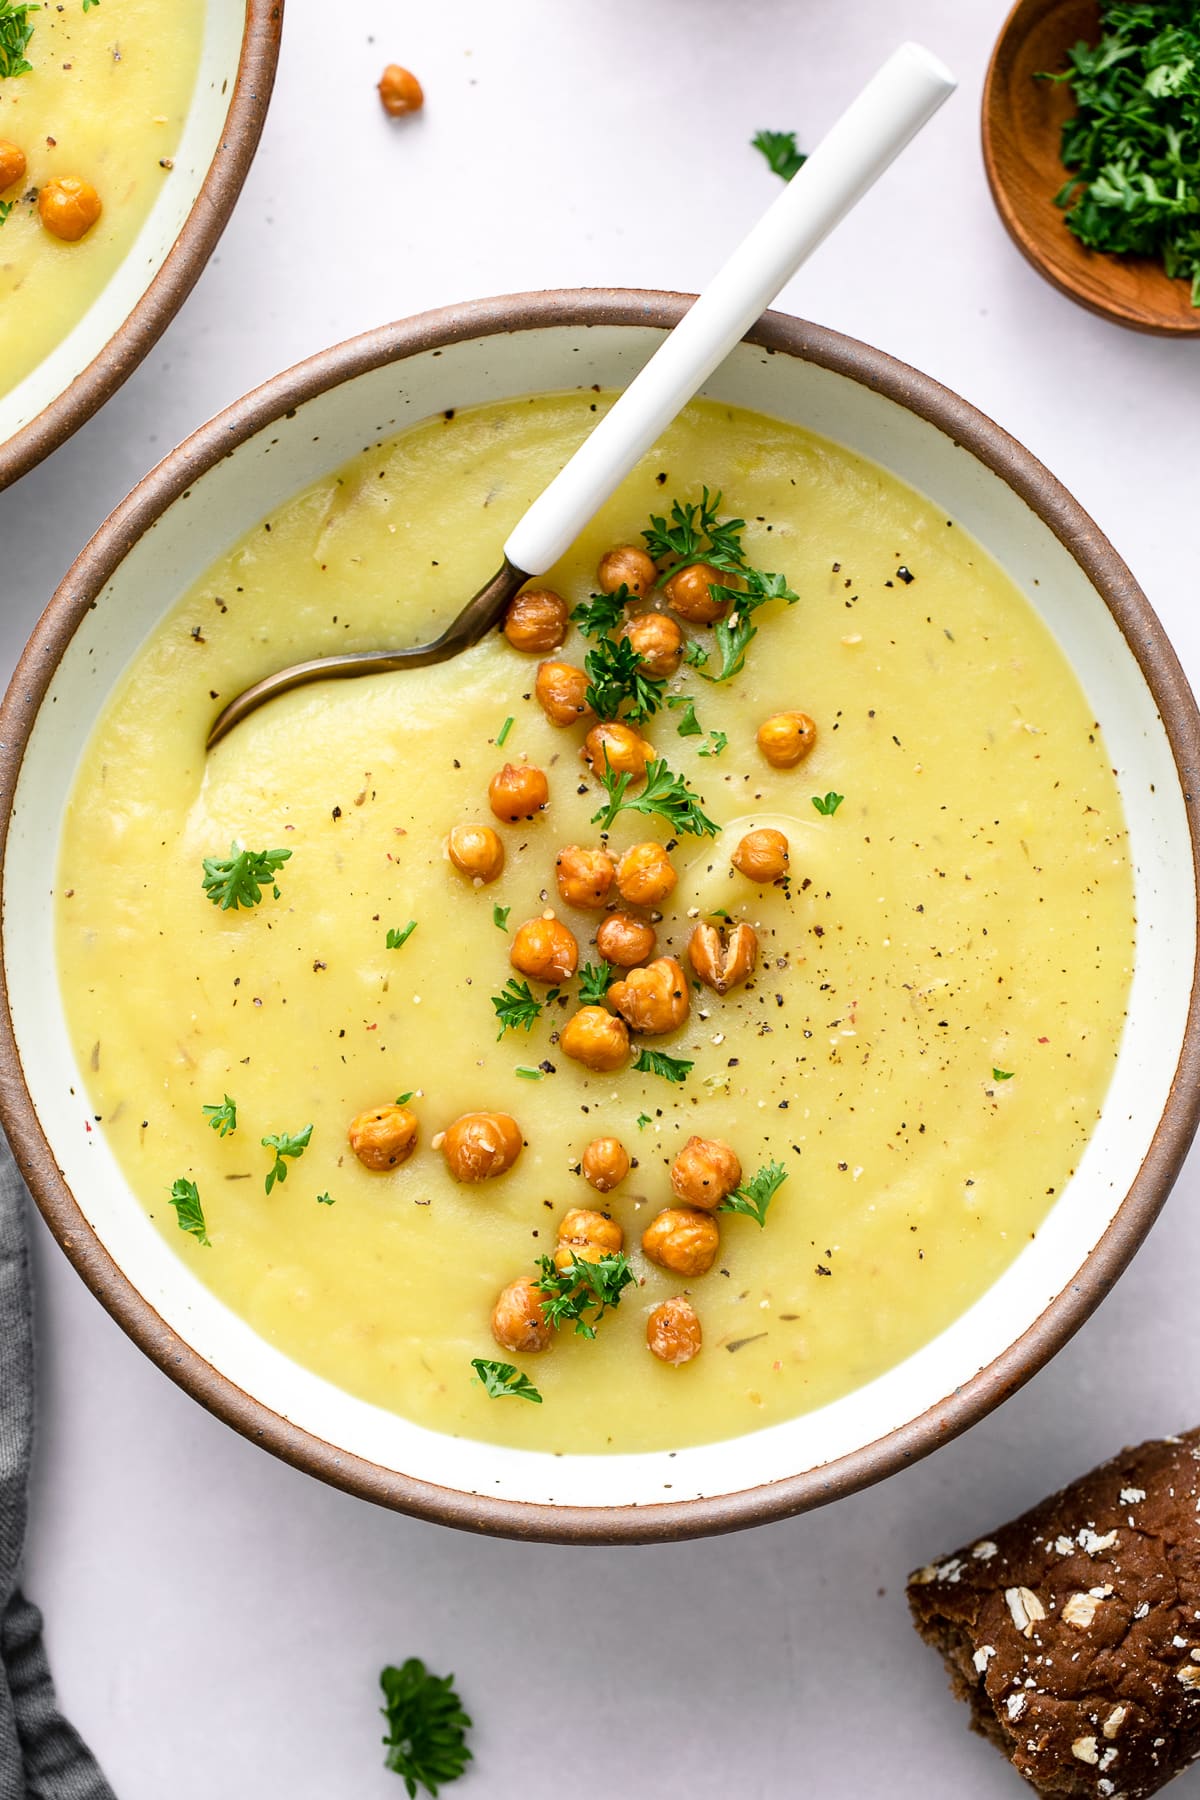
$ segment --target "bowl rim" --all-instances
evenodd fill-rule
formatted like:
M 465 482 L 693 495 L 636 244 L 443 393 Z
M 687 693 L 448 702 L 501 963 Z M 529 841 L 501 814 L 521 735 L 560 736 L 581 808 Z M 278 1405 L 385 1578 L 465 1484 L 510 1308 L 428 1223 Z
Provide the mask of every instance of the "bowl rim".
M 125 382 L 161 337 L 203 272 L 228 222 L 257 149 L 273 89 L 281 43 L 284 0 L 245 0 L 245 19 L 238 67 L 216 151 L 179 233 L 137 303 L 89 364 L 22 427 L 0 444 L 0 492 L 15 482 L 72 436 Z
M 1200 1121 L 1200 950 L 1197 946 L 1184 1036 L 1167 1101 L 1135 1180 L 1109 1226 L 1072 1279 L 1010 1347 L 925 1413 L 832 1462 L 750 1489 L 679 1501 L 610 1507 L 561 1506 L 478 1495 L 397 1473 L 303 1430 L 247 1393 L 178 1337 L 110 1257 L 67 1187 L 25 1085 L 9 1002 L 6 968 L 0 958 L 0 1116 L 22 1174 L 50 1230 L 92 1292 L 139 1347 L 210 1412 L 294 1466 L 364 1499 L 431 1521 L 490 1535 L 538 1541 L 605 1544 L 665 1541 L 722 1533 L 793 1515 L 864 1487 L 919 1459 L 985 1416 L 1026 1382 L 1082 1325 L 1132 1258 L 1164 1203 Z M 668 330 L 683 316 L 693 297 L 665 292 L 605 288 L 552 290 L 460 303 L 381 327 L 322 351 L 265 382 L 203 425 L 144 477 L 83 548 L 36 625 L 0 706 L 0 868 L 25 751 L 45 695 L 75 631 L 133 545 L 200 476 L 279 418 L 349 379 L 461 341 L 549 328 L 632 327 Z M 1200 714 L 1180 662 L 1132 573 L 1089 516 L 1040 462 L 991 419 L 929 377 L 857 340 L 782 313 L 767 312 L 746 339 L 769 354 L 791 355 L 866 386 L 933 425 L 999 477 L 1054 533 L 1106 603 L 1156 702 L 1179 776 L 1200 902 Z

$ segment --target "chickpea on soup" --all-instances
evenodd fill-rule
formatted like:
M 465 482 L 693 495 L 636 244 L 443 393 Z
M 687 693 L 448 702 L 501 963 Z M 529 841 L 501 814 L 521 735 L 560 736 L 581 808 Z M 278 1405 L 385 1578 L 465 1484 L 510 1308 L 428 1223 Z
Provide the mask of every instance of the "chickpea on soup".
M 299 689 L 252 716 L 206 756 L 205 735 L 219 705 L 272 668 L 327 651 L 425 640 L 474 592 L 515 520 L 588 430 L 605 399 L 562 393 L 429 419 L 298 494 L 228 552 L 151 634 L 93 735 L 64 825 L 56 898 L 62 993 L 94 1111 L 137 1197 L 193 1270 L 266 1340 L 345 1389 L 441 1431 L 556 1451 L 634 1451 L 714 1440 L 792 1417 L 865 1383 L 921 1346 L 978 1298 L 1020 1251 L 1068 1180 L 1101 1108 L 1122 1027 L 1134 945 L 1132 881 L 1119 797 L 1097 724 L 1060 650 L 1023 595 L 955 522 L 884 470 L 799 429 L 702 401 L 689 407 L 555 570 L 515 601 L 503 630 L 443 666 Z
M 197 74 L 204 19 L 203 0 L 185 5 L 167 0 L 73 0 L 66 4 L 24 5 L 7 0 L 0 7 L 0 318 L 0 396 L 15 388 L 80 321 L 132 246 L 171 170 Z

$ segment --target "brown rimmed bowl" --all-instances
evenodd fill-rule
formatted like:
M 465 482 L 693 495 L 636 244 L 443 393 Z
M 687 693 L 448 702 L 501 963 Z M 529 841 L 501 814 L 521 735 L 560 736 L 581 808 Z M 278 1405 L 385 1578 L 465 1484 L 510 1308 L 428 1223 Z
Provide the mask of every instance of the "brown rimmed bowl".
M 874 459 L 932 497 L 1013 575 L 1059 639 L 1102 725 L 1126 807 L 1136 882 L 1138 936 L 1128 1020 L 1111 1089 L 1087 1152 L 1040 1229 L 994 1286 L 933 1342 L 870 1384 L 809 1415 L 722 1443 L 636 1456 L 552 1456 L 441 1435 L 344 1394 L 267 1345 L 210 1293 L 147 1219 L 93 1123 L 56 988 L 52 896 L 61 818 L 79 759 L 100 711 L 143 639 L 215 558 L 299 488 L 408 424 L 451 408 L 542 391 L 624 386 L 689 304 L 670 294 L 599 290 L 527 295 L 455 306 L 358 337 L 277 377 L 203 427 L 139 484 L 82 553 L 38 624 L 0 710 L 3 943 L 0 1019 L 0 1115 L 47 1224 L 95 1295 L 157 1364 L 220 1418 L 298 1467 L 378 1503 L 470 1530 L 547 1540 L 600 1542 L 668 1540 L 746 1527 L 811 1508 L 878 1479 L 934 1449 L 1013 1393 L 1080 1326 L 1130 1260 L 1165 1199 L 1196 1128 L 1199 1099 L 1195 781 L 1200 760 L 1200 717 L 1175 655 L 1135 581 L 1092 521 L 1031 455 L 964 401 L 875 349 L 780 314 L 768 314 L 706 385 L 713 398 L 800 423 Z
M 1054 198 L 1068 177 L 1060 156 L 1061 127 L 1075 106 L 1067 85 L 1037 80 L 1038 72 L 1057 72 L 1067 66 L 1067 53 L 1078 41 L 1097 42 L 1102 32 L 1098 0 L 1017 0 L 997 41 L 986 76 L 982 107 L 982 147 L 989 186 L 1000 217 L 1014 242 L 1034 268 L 1069 298 L 1115 323 L 1154 335 L 1186 338 L 1200 333 L 1200 309 L 1191 305 L 1190 282 L 1168 278 L 1160 262 L 1146 257 L 1114 256 L 1086 249 L 1068 228 Z
M 153 347 L 189 294 L 212 253 L 229 218 L 257 148 L 275 76 L 282 26 L 283 0 L 206 0 L 200 67 L 173 168 L 139 234 L 108 282 L 71 331 L 27 377 L 0 398 L 0 491 L 8 486 L 71 436 L 118 389 Z

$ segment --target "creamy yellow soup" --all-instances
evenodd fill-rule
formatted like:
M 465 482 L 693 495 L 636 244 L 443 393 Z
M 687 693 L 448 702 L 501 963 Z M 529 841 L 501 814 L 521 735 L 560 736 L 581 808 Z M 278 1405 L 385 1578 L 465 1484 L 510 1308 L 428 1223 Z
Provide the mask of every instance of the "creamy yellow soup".
M 204 0 L 103 0 L 85 12 L 81 0 L 49 0 L 26 16 L 34 29 L 25 54 L 31 71 L 0 78 L 0 142 L 17 145 L 27 159 L 25 175 L 0 191 L 0 211 L 11 207 L 0 226 L 0 394 L 8 392 L 44 359 L 86 313 L 128 252 L 170 173 L 197 73 L 204 21 Z M 37 192 L 53 179 L 74 178 L 92 184 L 104 208 L 97 222 L 76 242 L 61 241 L 42 225 L 36 200 Z
M 686 1025 L 651 1045 L 695 1066 L 680 1085 L 634 1069 L 595 1075 L 560 1052 L 561 1005 L 499 1042 L 491 997 L 505 986 L 513 930 L 552 904 L 594 963 L 597 913 L 571 912 L 555 894 L 555 850 L 598 841 L 599 790 L 579 759 L 581 728 L 553 728 L 532 696 L 536 664 L 496 635 L 442 668 L 313 686 L 272 703 L 205 756 L 205 734 L 218 706 L 263 673 L 304 655 L 429 638 L 494 567 L 504 535 L 607 403 L 570 393 L 426 421 L 295 496 L 218 562 L 147 641 L 94 734 L 65 820 L 57 895 L 61 979 L 72 1031 L 99 1125 L 158 1228 L 201 1278 L 268 1341 L 347 1390 L 442 1431 L 561 1451 L 633 1451 L 712 1440 L 782 1420 L 844 1394 L 913 1352 L 971 1304 L 1018 1253 L 1072 1173 L 1110 1081 L 1130 974 L 1134 912 L 1125 828 L 1102 737 L 1058 646 L 1015 586 L 953 520 L 884 470 L 796 428 L 707 403 L 692 405 L 547 580 L 573 603 L 587 596 L 600 554 L 706 483 L 746 519 L 750 559 L 787 576 L 800 602 L 763 608 L 743 673 L 717 686 L 685 664 L 669 691 L 692 696 L 703 735 L 679 736 L 686 709 L 664 709 L 643 729 L 723 829 L 715 843 L 624 812 L 609 842 L 669 841 L 680 878 L 659 925 L 659 951 L 680 954 L 696 918 L 725 913 L 756 928 L 762 952 L 754 980 L 723 997 L 697 985 Z M 489 1336 L 496 1293 L 550 1250 L 567 1207 L 605 1205 L 622 1227 L 637 1281 L 589 1342 L 565 1332 L 541 1355 L 508 1356 Z M 640 1234 L 671 1198 L 667 1165 L 691 1133 L 727 1140 L 748 1175 L 776 1159 L 788 1170 L 761 1229 L 749 1217 L 719 1215 L 721 1246 L 712 1272 L 685 1282 L 644 1258 Z M 534 823 L 502 827 L 508 865 L 490 887 L 464 881 L 444 852 L 452 825 L 489 819 L 486 786 L 506 758 L 546 770 L 551 800 Z M 510 1173 L 472 1187 L 455 1184 L 432 1140 L 467 1109 L 511 1112 L 527 1144 Z M 254 909 L 219 912 L 201 892 L 202 863 L 234 842 L 293 853 Z M 385 1175 L 361 1167 L 346 1142 L 352 1116 L 411 1091 L 422 1139 L 410 1162 Z M 681 1369 L 656 1361 L 645 1345 L 650 1308 L 686 1288 L 703 1325 L 703 1351 Z M 790 887 L 756 886 L 731 870 L 731 849 L 749 824 L 774 824 L 791 842 Z M 818 747 L 794 770 L 773 770 L 755 747 L 764 716 L 799 706 L 818 722 Z M 585 1145 L 601 1133 L 620 1137 L 637 1165 L 604 1201 L 577 1172 Z M 545 1404 L 489 1397 L 472 1376 L 473 1357 L 512 1361 L 533 1379 Z M 180 1232 L 167 1196 L 181 1176 L 197 1183 L 211 1245 Z M 311 1126 L 311 1142 L 268 1195 L 265 1137 Z M 201 1112 L 230 1095 L 238 1130 L 222 1139 Z M 574 630 L 560 655 L 579 663 L 586 648 Z

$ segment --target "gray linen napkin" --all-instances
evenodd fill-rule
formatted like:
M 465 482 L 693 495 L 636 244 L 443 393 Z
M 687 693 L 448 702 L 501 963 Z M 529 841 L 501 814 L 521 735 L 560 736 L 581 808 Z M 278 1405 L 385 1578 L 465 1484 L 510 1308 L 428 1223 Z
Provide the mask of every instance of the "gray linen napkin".
M 112 1791 L 80 1737 L 59 1712 L 42 1640 L 42 1616 L 16 1587 L 28 1511 L 28 1480 L 34 1425 L 34 1384 L 32 1298 L 26 1227 L 27 1193 L 6 1142 L 0 1133 L 0 1800 L 114 1800 Z

